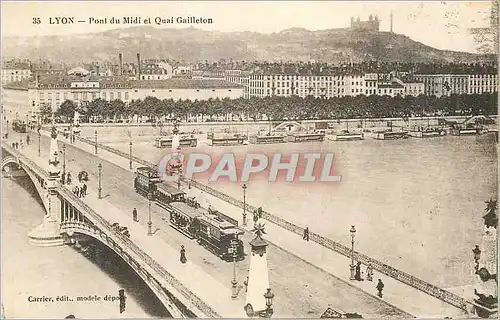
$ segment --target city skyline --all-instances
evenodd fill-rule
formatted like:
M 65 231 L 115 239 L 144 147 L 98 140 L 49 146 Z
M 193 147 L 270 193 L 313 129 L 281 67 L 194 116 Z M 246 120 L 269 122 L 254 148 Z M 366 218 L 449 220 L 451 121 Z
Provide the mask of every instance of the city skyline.
M 119 17 L 121 19 L 125 16 L 158 17 L 167 18 L 181 16 L 205 17 L 213 19 L 213 24 L 171 24 L 160 26 L 160 28 L 186 28 L 191 26 L 203 30 L 227 32 L 245 32 L 273 33 L 292 28 L 304 28 L 310 30 L 321 30 L 349 27 L 350 17 L 358 17 L 366 21 L 370 15 L 377 15 L 380 20 L 380 31 L 390 31 L 390 14 L 393 13 L 393 31 L 435 48 L 445 50 L 472 52 L 477 52 L 478 45 L 469 31 L 472 28 L 488 28 L 490 23 L 491 1 L 473 2 L 421 2 L 417 3 L 399 2 L 362 2 L 350 3 L 338 1 L 330 2 L 226 2 L 222 8 L 215 2 L 182 2 L 150 2 L 138 4 L 134 2 L 122 2 L 119 7 L 113 2 L 49 2 L 45 3 L 29 2 L 2 2 L 2 36 L 22 36 L 66 35 L 101 32 L 135 25 L 92 25 L 88 24 L 89 18 Z M 67 25 L 49 25 L 48 18 L 56 16 L 74 17 L 76 21 L 83 20 L 88 22 Z M 33 17 L 40 17 L 43 24 L 36 25 L 32 24 Z

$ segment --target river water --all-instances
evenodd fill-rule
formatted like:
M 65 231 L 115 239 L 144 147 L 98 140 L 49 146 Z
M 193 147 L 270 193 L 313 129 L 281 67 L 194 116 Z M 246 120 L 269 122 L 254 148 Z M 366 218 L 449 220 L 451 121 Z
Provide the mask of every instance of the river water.
M 28 242 L 27 233 L 41 223 L 45 212 L 35 189 L 28 177 L 14 179 L 2 178 L 2 299 L 3 309 L 7 318 L 63 318 L 71 314 L 79 318 L 144 318 L 169 316 L 167 311 L 150 290 L 119 257 L 102 245 L 92 240 L 85 242 L 86 254 L 72 247 L 66 246 L 44 248 L 31 246 Z M 119 289 L 124 289 L 127 297 L 125 313 L 119 314 L 119 302 L 103 301 L 106 295 L 117 297 Z M 100 302 L 77 302 L 77 297 L 94 296 L 102 297 Z M 27 301 L 33 297 L 44 297 L 53 297 L 53 302 L 44 303 Z M 72 302 L 55 301 L 59 296 L 67 296 Z
M 262 206 L 265 210 L 334 240 L 350 246 L 349 230 L 352 224 L 356 227 L 355 249 L 361 252 L 441 287 L 447 288 L 466 285 L 474 282 L 472 250 L 480 241 L 486 200 L 497 197 L 497 146 L 492 135 L 476 136 L 449 136 L 425 139 L 412 138 L 405 140 L 383 141 L 368 139 L 362 141 L 309 143 L 269 145 L 254 145 L 230 147 L 210 147 L 201 142 L 197 148 L 185 148 L 182 153 L 197 152 L 207 152 L 216 158 L 226 151 L 234 153 L 237 159 L 250 152 L 279 153 L 286 154 L 311 151 L 335 153 L 334 171 L 342 176 L 342 181 L 334 183 L 292 183 L 280 181 L 269 183 L 263 176 L 249 180 L 247 192 L 247 202 L 255 206 Z M 134 142 L 134 155 L 157 163 L 170 149 L 156 149 L 151 142 Z M 243 201 L 242 184 L 220 181 L 211 185 L 215 188 Z M 107 144 L 128 153 L 128 142 Z M 207 177 L 196 179 L 205 183 Z

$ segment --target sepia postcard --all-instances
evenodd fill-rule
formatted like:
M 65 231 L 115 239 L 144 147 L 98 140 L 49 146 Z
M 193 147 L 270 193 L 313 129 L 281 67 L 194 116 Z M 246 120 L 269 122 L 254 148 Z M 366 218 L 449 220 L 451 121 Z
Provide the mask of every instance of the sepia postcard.
M 478 319 L 498 317 L 498 3 L 494 1 L 145 1 L 1 1 L 2 84 L 1 88 L 2 206 L 1 215 L 1 315 L 3 319 L 248 318 Z

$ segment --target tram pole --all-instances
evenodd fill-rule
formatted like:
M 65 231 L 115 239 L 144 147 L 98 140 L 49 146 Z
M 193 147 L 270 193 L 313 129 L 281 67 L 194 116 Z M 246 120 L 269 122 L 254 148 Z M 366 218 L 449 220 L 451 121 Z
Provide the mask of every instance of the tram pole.
M 97 131 L 96 129 L 94 134 L 95 138 L 95 154 L 97 154 L 98 150 L 97 152 L 98 148 L 98 136 Z
M 151 205 L 152 197 L 153 197 L 152 193 L 148 193 L 147 198 L 148 196 L 148 224 L 147 222 L 148 230 L 147 235 L 150 236 L 152 236 L 153 235 L 152 230 L 152 222 L 151 209 Z
M 236 300 L 238 296 L 238 291 L 237 286 L 238 282 L 236 278 L 236 269 L 237 251 L 237 247 L 238 241 L 234 239 L 232 241 L 231 239 L 231 244 L 233 260 L 233 277 L 231 281 L 232 288 L 232 292 L 231 299 Z
M 133 168 L 132 166 L 132 141 L 130 141 L 129 146 L 129 169 L 133 170 L 131 169 Z
M 243 205 L 244 203 L 243 210 L 243 215 L 242 213 L 243 219 L 242 224 L 243 226 L 247 226 L 247 222 L 246 203 L 246 193 L 247 185 L 245 184 L 244 183 L 242 187 L 243 191 Z
M 98 199 L 102 199 L 102 187 L 101 183 L 102 177 L 102 165 L 103 164 L 99 163 L 98 168 Z
M 356 231 L 355 226 L 353 225 L 350 230 L 351 240 L 351 256 L 350 275 L 350 280 L 355 280 L 355 269 L 356 267 L 354 263 L 354 243 Z

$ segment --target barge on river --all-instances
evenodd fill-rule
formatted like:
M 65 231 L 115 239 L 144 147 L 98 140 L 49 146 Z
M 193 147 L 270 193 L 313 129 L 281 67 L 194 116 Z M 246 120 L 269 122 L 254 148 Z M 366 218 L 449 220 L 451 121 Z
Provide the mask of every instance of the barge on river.
M 172 147 L 173 136 L 163 136 L 155 139 L 155 146 L 158 148 L 163 148 Z M 196 147 L 197 145 L 197 138 L 187 135 L 182 135 L 181 134 L 179 144 L 180 142 L 180 146 L 187 147 Z
M 472 135 L 476 135 L 481 133 L 481 129 L 479 128 L 451 128 L 450 130 L 450 134 L 454 136 Z
M 375 132 L 374 135 L 374 139 L 381 140 L 389 140 L 406 139 L 410 136 L 409 135 L 407 131 L 403 131 L 397 132 L 390 131 L 388 132 Z
M 324 141 L 325 135 L 324 133 L 318 132 L 314 132 L 310 133 L 293 133 L 288 135 L 287 140 L 290 142 L 295 142 L 295 143 L 299 142 Z
M 281 143 L 285 143 L 287 142 L 286 137 L 287 139 L 286 135 L 282 134 L 272 134 L 268 135 L 258 135 L 250 136 L 248 141 L 252 144 L 270 144 Z
M 423 129 L 425 130 L 414 131 L 410 131 L 409 134 L 411 137 L 422 138 L 429 138 L 442 136 L 446 135 L 446 131 L 441 129 Z
M 247 135 L 243 134 L 233 133 L 220 133 L 208 132 L 207 135 L 207 139 L 211 141 L 213 147 L 214 146 L 225 146 L 242 145 L 247 139 Z
M 346 130 L 342 130 L 340 133 L 334 134 L 332 136 L 330 140 L 337 141 L 356 141 L 363 140 L 364 138 L 364 136 L 362 132 L 357 133 L 353 132 L 350 132 Z

